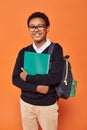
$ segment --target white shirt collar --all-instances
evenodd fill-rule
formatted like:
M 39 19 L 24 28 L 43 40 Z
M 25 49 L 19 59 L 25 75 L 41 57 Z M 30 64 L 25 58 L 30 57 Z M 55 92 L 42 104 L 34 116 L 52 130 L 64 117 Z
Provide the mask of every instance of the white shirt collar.
M 51 43 L 51 42 L 48 38 L 45 43 L 39 48 L 36 47 L 35 43 L 32 44 L 34 49 L 37 53 L 42 53 Z

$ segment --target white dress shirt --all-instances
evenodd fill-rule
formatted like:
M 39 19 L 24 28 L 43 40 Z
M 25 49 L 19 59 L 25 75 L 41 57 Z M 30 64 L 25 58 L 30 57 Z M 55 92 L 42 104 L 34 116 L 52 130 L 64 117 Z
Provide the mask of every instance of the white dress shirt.
M 51 42 L 48 38 L 45 43 L 39 48 L 36 48 L 38 47 L 34 44 L 36 43 L 33 43 L 33 47 L 36 52 L 38 53 L 42 53 L 51 43 Z

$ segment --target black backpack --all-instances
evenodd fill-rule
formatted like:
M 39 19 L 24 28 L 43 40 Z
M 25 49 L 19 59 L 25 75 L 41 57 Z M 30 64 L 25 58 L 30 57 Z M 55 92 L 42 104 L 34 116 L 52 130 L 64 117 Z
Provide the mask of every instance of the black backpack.
M 71 69 L 71 65 L 69 61 L 68 62 L 69 55 L 65 55 L 67 56 L 64 56 L 63 60 L 64 60 L 63 72 L 61 80 L 59 84 L 55 86 L 55 88 L 57 95 L 58 99 L 59 97 L 65 99 L 66 99 L 70 97 L 75 96 L 76 92 L 76 88 L 77 82 L 73 77 L 72 70 Z M 55 45 L 55 43 L 53 43 L 49 48 L 48 52 L 51 56 L 52 55 L 53 49 Z M 51 61 L 50 63 L 50 69 L 51 67 Z

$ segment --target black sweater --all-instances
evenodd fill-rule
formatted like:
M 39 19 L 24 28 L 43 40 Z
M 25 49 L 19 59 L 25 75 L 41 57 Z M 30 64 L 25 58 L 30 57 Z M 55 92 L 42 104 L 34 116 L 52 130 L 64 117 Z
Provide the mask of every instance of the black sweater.
M 21 89 L 21 98 L 26 102 L 34 105 L 38 105 L 45 106 L 54 104 L 56 101 L 56 93 L 54 87 L 57 84 L 59 84 L 61 78 L 63 67 L 63 53 L 62 48 L 59 44 L 55 44 L 53 52 L 51 56 L 52 63 L 51 64 L 51 69 L 48 74 L 39 74 L 31 76 L 32 75 L 27 75 L 26 82 L 21 79 L 20 77 L 21 67 L 23 67 L 24 56 L 24 52 L 26 51 L 35 52 L 34 47 L 33 49 L 32 43 L 31 45 L 24 48 L 20 50 L 20 51 L 16 60 L 12 77 L 12 80 L 13 84 Z M 37 85 L 48 85 L 50 88 L 48 93 L 47 94 L 43 94 L 39 93 L 36 91 Z M 42 52 L 43 53 L 48 53 L 48 50 L 49 46 Z

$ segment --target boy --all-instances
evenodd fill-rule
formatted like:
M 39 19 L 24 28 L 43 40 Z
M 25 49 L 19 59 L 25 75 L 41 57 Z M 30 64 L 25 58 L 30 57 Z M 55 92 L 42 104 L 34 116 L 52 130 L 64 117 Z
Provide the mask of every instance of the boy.
M 20 50 L 16 61 L 12 77 L 13 84 L 20 88 L 21 90 L 21 96 L 20 100 L 21 112 L 22 118 L 23 130 L 38 130 L 38 122 L 40 125 L 42 130 L 57 130 L 58 128 L 58 107 L 56 99 L 56 93 L 54 87 L 55 85 L 59 83 L 61 78 L 63 67 L 63 53 L 62 48 L 59 44 L 55 44 L 55 46 L 51 57 L 52 59 L 51 69 L 48 74 L 42 74 L 30 75 L 24 70 L 23 66 L 24 56 L 24 52 L 26 51 L 38 53 L 48 53 L 48 50 L 52 43 L 48 38 L 47 40 L 47 34 L 49 31 L 50 27 L 50 23 L 48 18 L 44 13 L 40 12 L 34 12 L 34 13 L 30 15 L 27 21 L 27 23 L 29 30 L 31 36 L 33 40 L 33 43 L 30 45 Z

